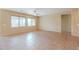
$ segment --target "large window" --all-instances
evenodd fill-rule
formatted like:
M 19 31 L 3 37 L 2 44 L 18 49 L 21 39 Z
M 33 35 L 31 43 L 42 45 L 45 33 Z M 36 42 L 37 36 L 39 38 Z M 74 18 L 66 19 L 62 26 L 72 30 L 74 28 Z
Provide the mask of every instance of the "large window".
M 36 23 L 35 19 L 29 18 L 25 19 L 27 18 L 23 17 L 11 16 L 11 26 L 12 28 L 16 27 L 20 27 L 29 26 L 35 26 L 36 24 Z
M 32 26 L 32 23 L 30 18 L 27 19 L 28 24 L 26 25 L 31 26 Z
M 21 27 L 26 26 L 26 23 L 24 22 L 26 22 L 24 17 L 21 17 L 11 16 L 11 27 Z
M 13 16 L 11 16 L 11 27 L 18 27 L 19 25 L 19 17 Z
M 20 26 L 26 26 L 26 19 L 21 17 L 20 18 Z
M 35 26 L 36 24 L 36 23 L 35 19 L 28 18 L 28 26 Z

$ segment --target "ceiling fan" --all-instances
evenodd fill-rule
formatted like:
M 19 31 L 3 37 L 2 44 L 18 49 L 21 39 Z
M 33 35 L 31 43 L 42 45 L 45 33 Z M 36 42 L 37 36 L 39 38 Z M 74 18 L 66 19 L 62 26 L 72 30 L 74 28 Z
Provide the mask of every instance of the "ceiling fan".
M 34 16 L 40 16 L 40 10 L 39 9 L 35 9 L 33 12 Z

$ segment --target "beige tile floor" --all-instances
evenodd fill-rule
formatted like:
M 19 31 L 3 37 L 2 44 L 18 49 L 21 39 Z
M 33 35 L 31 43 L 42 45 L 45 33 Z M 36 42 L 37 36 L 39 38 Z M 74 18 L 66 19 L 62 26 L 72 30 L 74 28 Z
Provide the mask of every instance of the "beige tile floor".
M 37 31 L 39 32 L 32 32 L 24 34 L 18 35 L 14 35 L 10 36 L 0 37 L 0 50 L 7 50 L 5 49 L 10 50 L 74 50 L 75 48 L 75 50 L 79 49 L 79 37 L 75 37 L 70 35 L 64 34 L 53 32 Z

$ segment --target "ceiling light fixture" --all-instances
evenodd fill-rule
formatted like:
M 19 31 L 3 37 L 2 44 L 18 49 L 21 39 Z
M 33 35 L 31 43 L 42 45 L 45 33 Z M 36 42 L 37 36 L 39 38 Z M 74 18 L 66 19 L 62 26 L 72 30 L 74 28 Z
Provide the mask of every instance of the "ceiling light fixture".
M 39 9 L 35 9 L 34 12 L 34 16 L 40 16 L 39 12 L 41 11 Z

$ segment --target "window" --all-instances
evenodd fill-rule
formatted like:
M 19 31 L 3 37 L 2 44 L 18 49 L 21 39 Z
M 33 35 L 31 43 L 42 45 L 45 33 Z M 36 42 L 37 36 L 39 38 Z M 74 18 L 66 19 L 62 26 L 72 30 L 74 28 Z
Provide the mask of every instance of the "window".
M 24 20 L 27 20 L 23 17 L 11 16 L 11 25 L 12 29 L 14 27 L 21 27 L 26 26 L 26 21 Z
M 35 19 L 28 18 L 28 26 L 35 26 L 36 24 Z
M 27 19 L 24 17 L 11 16 L 11 26 L 12 28 L 16 27 L 20 27 L 31 26 L 35 26 L 36 24 L 36 23 L 35 19 L 27 18 Z
M 18 27 L 19 25 L 19 19 L 18 21 L 19 18 L 15 16 L 11 16 L 11 27 Z
M 25 18 L 20 17 L 20 26 L 26 26 L 26 22 Z
M 28 18 L 28 26 L 31 26 L 32 24 L 31 20 L 32 19 Z

